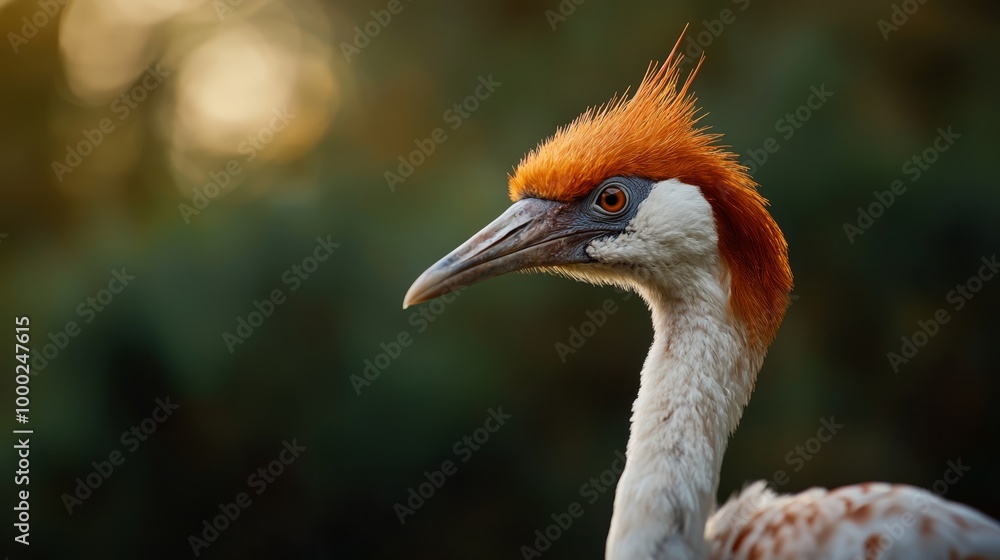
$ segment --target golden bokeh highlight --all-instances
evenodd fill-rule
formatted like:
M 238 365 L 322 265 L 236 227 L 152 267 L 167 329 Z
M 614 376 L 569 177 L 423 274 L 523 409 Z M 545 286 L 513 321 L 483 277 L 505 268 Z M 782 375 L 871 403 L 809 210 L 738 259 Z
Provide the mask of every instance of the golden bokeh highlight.
M 104 118 L 111 118 L 116 130 L 104 138 L 102 146 L 83 146 L 100 165 L 88 165 L 84 172 L 75 169 L 58 177 L 62 193 L 82 196 L 95 182 L 121 180 L 145 158 L 138 149 L 161 149 L 176 189 L 187 195 L 211 173 L 233 159 L 250 168 L 292 161 L 308 154 L 324 136 L 341 98 L 327 9 L 314 0 L 275 2 L 268 0 L 219 1 L 195 0 L 98 0 L 91 2 L 70 2 L 62 11 L 59 27 L 59 50 L 64 66 L 66 94 L 71 104 L 79 107 L 79 115 L 63 115 L 52 120 L 57 137 L 73 149 L 80 143 L 81 128 L 94 129 Z M 60 146 L 54 152 L 60 156 L 67 150 Z
M 59 41 L 69 90 L 84 104 L 98 105 L 112 98 L 131 83 L 152 60 L 151 41 L 152 26 L 123 17 L 123 13 L 114 7 L 116 0 L 105 0 L 93 2 L 71 2 L 63 9 Z

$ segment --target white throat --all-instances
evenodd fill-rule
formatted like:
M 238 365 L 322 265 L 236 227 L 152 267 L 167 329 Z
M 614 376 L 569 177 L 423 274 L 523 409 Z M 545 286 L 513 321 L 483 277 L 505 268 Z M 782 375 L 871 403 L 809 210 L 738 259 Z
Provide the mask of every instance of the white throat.
M 658 184 L 641 207 L 627 238 L 592 249 L 606 258 L 617 252 L 625 256 L 639 245 L 639 252 L 657 254 L 661 260 L 648 268 L 644 278 L 633 286 L 647 302 L 653 317 L 654 339 L 642 370 L 638 396 L 634 404 L 626 465 L 618 484 L 606 553 L 607 560 L 646 560 L 704 558 L 708 554 L 703 532 L 707 518 L 715 508 L 721 465 L 729 434 L 736 428 L 762 361 L 763 351 L 749 348 L 745 331 L 732 315 L 729 305 L 729 278 L 717 250 L 717 235 L 710 205 L 696 188 L 672 180 Z M 678 239 L 671 237 L 670 227 L 677 227 Z M 681 223 L 663 218 L 675 213 Z M 654 234 L 644 221 L 655 222 Z

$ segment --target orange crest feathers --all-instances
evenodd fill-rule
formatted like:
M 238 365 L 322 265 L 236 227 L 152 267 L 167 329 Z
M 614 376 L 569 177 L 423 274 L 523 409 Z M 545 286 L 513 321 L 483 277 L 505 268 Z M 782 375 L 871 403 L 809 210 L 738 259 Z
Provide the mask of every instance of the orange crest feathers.
M 509 181 L 511 200 L 530 197 L 567 201 L 585 196 L 603 180 L 616 175 L 640 177 L 656 181 L 675 178 L 692 185 L 702 185 L 722 180 L 735 181 L 747 186 L 753 185 L 733 156 L 714 143 L 720 135 L 707 133 L 705 128 L 696 128 L 697 116 L 696 99 L 687 93 L 701 63 L 693 70 L 679 87 L 679 68 L 682 58 L 679 39 L 663 66 L 651 64 L 641 84 L 632 97 L 615 98 L 601 107 L 589 109 L 567 126 L 559 128 L 555 134 L 523 158 Z
M 614 176 L 634 176 L 656 181 L 674 179 L 699 188 L 713 209 L 719 236 L 719 250 L 730 272 L 731 308 L 747 327 L 751 337 L 767 345 L 773 338 L 784 314 L 792 284 L 784 236 L 765 208 L 767 201 L 757 192 L 756 185 L 734 154 L 715 142 L 721 137 L 696 126 L 699 119 L 695 96 L 688 91 L 704 57 L 681 84 L 679 79 L 682 56 L 679 50 L 684 31 L 662 66 L 651 64 L 634 96 L 615 98 L 599 108 L 589 109 L 524 157 L 508 180 L 511 200 L 529 197 L 568 201 L 587 196 L 601 181 Z

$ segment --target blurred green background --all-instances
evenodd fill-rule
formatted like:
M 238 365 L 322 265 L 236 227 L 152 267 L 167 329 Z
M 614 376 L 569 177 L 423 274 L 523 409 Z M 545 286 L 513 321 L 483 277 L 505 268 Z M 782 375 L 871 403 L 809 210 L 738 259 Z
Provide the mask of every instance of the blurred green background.
M 1000 285 L 989 282 L 958 311 L 947 297 L 1000 248 L 996 175 L 997 4 L 927 2 L 891 31 L 893 2 L 606 2 L 347 3 L 316 0 L 99 0 L 91 2 L 0 0 L 3 133 L 0 137 L 0 262 L 3 317 L 31 316 L 32 353 L 31 549 L 8 547 L 10 557 L 181 558 L 194 556 L 190 538 L 243 491 L 253 502 L 199 554 L 207 558 L 517 558 L 570 502 L 582 502 L 585 512 L 543 555 L 552 558 L 601 558 L 613 500 L 610 490 L 587 504 L 580 487 L 610 467 L 627 440 L 629 412 L 652 329 L 639 299 L 550 277 L 510 275 L 464 291 L 452 301 L 401 311 L 402 295 L 418 274 L 506 208 L 506 175 L 528 149 L 585 109 L 637 85 L 650 60 L 663 60 L 686 21 L 708 56 L 695 85 L 709 124 L 752 166 L 789 244 L 797 296 L 759 377 L 757 390 L 725 457 L 720 500 L 752 480 L 788 473 L 782 492 L 880 479 L 931 487 L 957 459 L 970 468 L 945 495 L 1000 517 L 997 321 Z M 886 357 L 941 307 L 951 318 L 910 361 L 894 370 Z M 563 361 L 555 348 L 610 297 L 621 309 Z M 908 188 L 866 231 L 850 239 L 844 228 L 898 178 Z M 449 459 L 458 469 L 401 524 L 395 507 Z M 961 137 L 915 180 L 903 166 L 949 126 Z M 447 137 L 400 183 L 389 186 L 386 176 L 438 127 Z M 180 407 L 136 447 L 121 435 L 146 420 L 165 396 Z M 293 439 L 306 449 L 259 493 L 250 477 L 276 459 Z M 780 122 L 823 85 L 834 94 L 789 136 Z M 807 461 L 790 456 L 831 417 L 845 427 Z M 283 301 L 238 344 L 226 339 L 277 288 Z M 510 418 L 474 452 L 464 444 L 499 406 Z M 102 484 L 71 508 L 66 500 L 89 475 Z M 92 473 L 117 450 L 125 460 L 105 479 Z M 135 278 L 117 294 L 102 291 L 122 268 Z M 327 260 L 309 263 L 319 239 L 338 244 Z M 500 84 L 476 103 L 466 100 L 489 77 Z M 0 386 L 12 417 L 15 380 L 7 374 Z M 385 370 L 361 386 L 367 359 Z M 4 504 L 13 502 L 12 476 L 5 474 Z

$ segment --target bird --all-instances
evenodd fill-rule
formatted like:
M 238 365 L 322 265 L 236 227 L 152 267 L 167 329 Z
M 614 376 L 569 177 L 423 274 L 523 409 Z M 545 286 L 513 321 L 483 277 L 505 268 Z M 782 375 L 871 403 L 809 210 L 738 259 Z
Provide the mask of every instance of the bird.
M 705 56 L 681 79 L 683 31 L 663 64 L 650 63 L 639 88 L 586 111 L 527 153 L 507 178 L 512 205 L 496 219 L 421 274 L 405 293 L 404 309 L 502 274 L 518 271 L 550 273 L 595 285 L 613 285 L 639 294 L 650 310 L 654 337 L 640 373 L 640 387 L 632 408 L 625 465 L 617 484 L 605 553 L 607 560 L 714 559 L 1000 559 L 1000 524 L 977 510 L 944 499 L 926 490 L 902 484 L 864 483 L 833 489 L 813 488 L 794 495 L 780 495 L 762 481 L 749 484 L 720 507 L 716 501 L 723 455 L 748 403 L 767 350 L 784 318 L 793 285 L 786 240 L 752 178 L 718 135 L 699 123 L 703 116 L 691 87 Z

